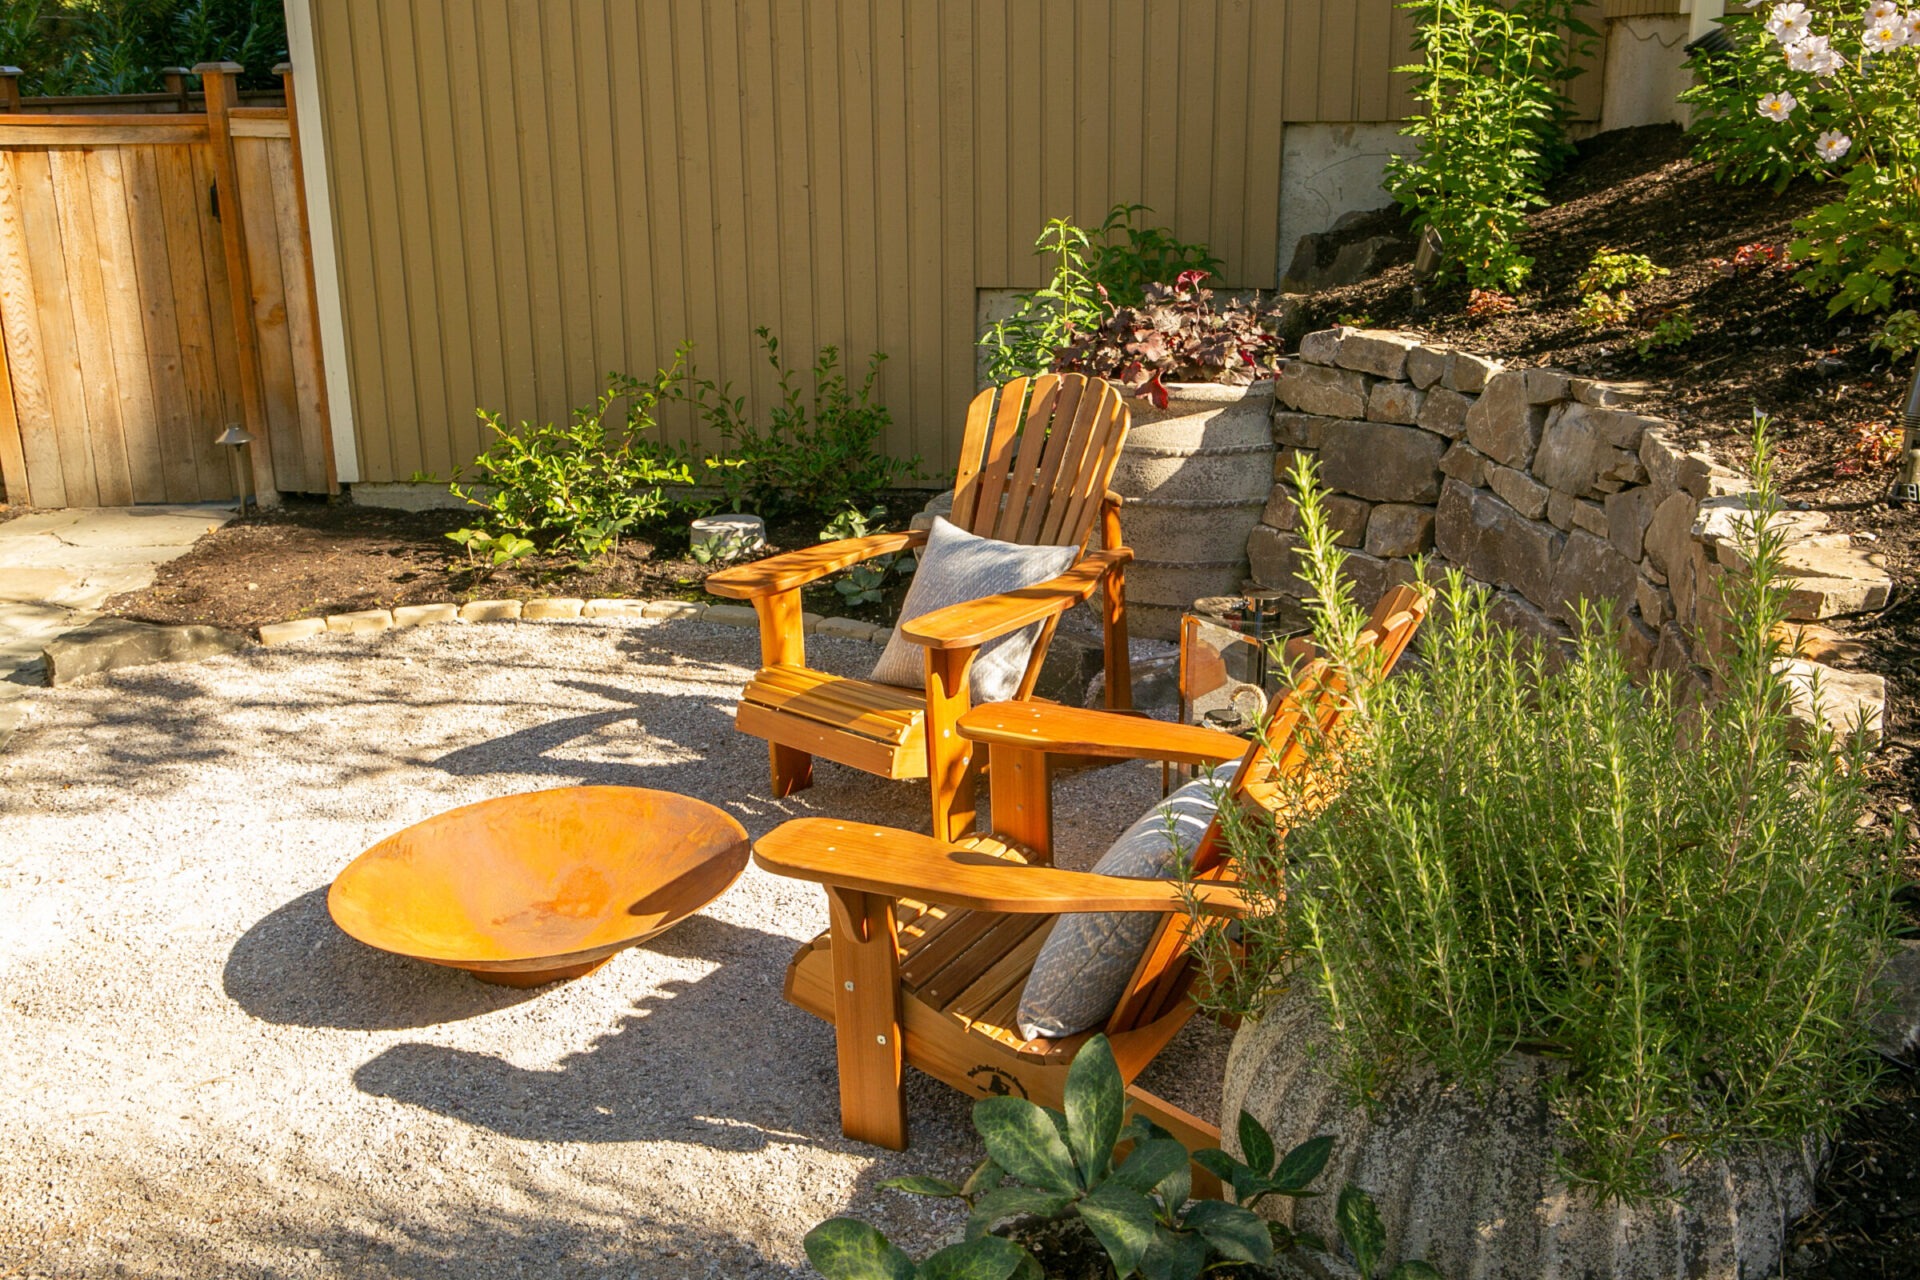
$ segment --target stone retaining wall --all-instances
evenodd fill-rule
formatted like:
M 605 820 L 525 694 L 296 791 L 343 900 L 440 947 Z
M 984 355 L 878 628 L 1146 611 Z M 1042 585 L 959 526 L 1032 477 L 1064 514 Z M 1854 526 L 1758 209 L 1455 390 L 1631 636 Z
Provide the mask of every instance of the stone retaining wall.
M 1633 668 L 1698 676 L 1725 634 L 1717 584 L 1740 561 L 1732 535 L 1750 483 L 1703 451 L 1680 446 L 1672 422 L 1632 412 L 1630 389 L 1549 369 L 1507 369 L 1494 360 L 1394 332 L 1338 328 L 1308 334 L 1276 382 L 1273 422 L 1278 453 L 1272 497 L 1248 545 L 1256 584 L 1298 597 L 1306 590 L 1295 574 L 1300 543 L 1293 492 L 1284 479 L 1297 454 L 1317 458 L 1333 521 L 1362 601 L 1411 576 L 1410 558 L 1425 554 L 1437 575 L 1454 566 L 1496 589 L 1495 615 L 1503 624 L 1548 642 L 1568 638 L 1580 598 L 1613 600 Z M 1808 623 L 1883 606 L 1892 587 L 1886 572 L 1818 513 L 1798 509 L 1781 514 L 1789 529 L 1790 617 Z M 1795 676 L 1883 703 L 1881 679 L 1803 664 Z

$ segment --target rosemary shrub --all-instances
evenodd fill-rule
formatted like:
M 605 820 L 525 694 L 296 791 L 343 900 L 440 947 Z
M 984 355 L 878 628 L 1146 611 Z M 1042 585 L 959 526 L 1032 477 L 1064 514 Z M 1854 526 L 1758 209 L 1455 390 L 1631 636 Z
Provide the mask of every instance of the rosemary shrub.
M 1729 650 L 1717 672 L 1718 696 L 1689 700 L 1669 678 L 1634 684 L 1605 610 L 1583 607 L 1578 637 L 1561 663 L 1491 622 L 1487 591 L 1451 574 L 1414 668 L 1390 680 L 1362 680 L 1344 741 L 1312 744 L 1339 790 L 1318 809 L 1296 796 L 1290 823 L 1235 817 L 1226 831 L 1259 901 L 1236 954 L 1218 934 L 1207 945 L 1234 971 L 1214 999 L 1244 1013 L 1271 999 L 1275 974 L 1310 983 L 1325 1009 L 1343 1081 L 1357 1098 L 1372 1098 L 1416 1064 L 1469 1086 L 1484 1086 L 1505 1054 L 1534 1053 L 1565 1062 L 1553 1101 L 1568 1142 L 1562 1176 L 1606 1198 L 1644 1199 L 1668 1193 L 1665 1152 L 1687 1158 L 1751 1142 L 1792 1142 L 1832 1128 L 1871 1088 L 1864 1013 L 1888 941 L 1897 844 L 1863 833 L 1863 750 L 1793 720 L 1775 628 L 1784 618 L 1778 495 L 1762 423 L 1757 423 L 1752 514 L 1743 529 L 1743 553 L 1754 572 L 1726 578 Z M 1341 555 L 1315 511 L 1321 497 L 1305 467 L 1298 475 L 1309 578 L 1333 645 L 1352 645 L 1357 609 L 1335 584 Z

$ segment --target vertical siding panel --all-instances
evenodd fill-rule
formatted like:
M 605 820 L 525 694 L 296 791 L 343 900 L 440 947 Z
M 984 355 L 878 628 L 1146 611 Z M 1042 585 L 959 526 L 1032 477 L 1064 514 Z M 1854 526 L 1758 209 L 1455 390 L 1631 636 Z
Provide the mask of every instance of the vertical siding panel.
M 638 48 L 641 71 L 642 102 L 637 121 L 644 140 L 644 183 L 639 194 L 654 292 L 639 301 L 653 310 L 655 341 L 662 351 L 691 336 L 687 278 L 695 265 L 687 262 L 679 205 L 680 166 L 678 160 L 677 102 L 678 90 L 672 29 L 677 17 L 667 0 L 653 0 L 642 8 L 643 19 Z M 704 371 L 717 377 L 725 374 L 722 353 L 704 345 L 698 351 Z M 688 438 L 684 424 L 678 431 L 669 431 L 666 437 L 684 444 Z
M 814 205 L 808 125 L 808 50 L 806 12 L 821 0 L 776 0 L 773 17 L 774 99 L 781 294 L 775 330 L 781 340 L 783 360 L 803 369 L 810 364 L 815 350 L 814 304 L 810 258 L 815 246 Z
M 1073 132 L 1078 144 L 1075 156 L 1076 185 L 1073 204 L 1079 218 L 1097 222 L 1113 204 L 1109 175 L 1109 156 L 1113 135 L 1110 109 L 1113 69 L 1109 10 L 1101 5 L 1079 3 L 1079 25 L 1074 44 L 1074 79 Z
M 937 437 L 945 410 L 939 354 L 943 327 L 941 295 L 943 234 L 941 131 L 940 28 L 937 3 L 918 0 L 908 6 L 906 29 L 906 114 L 909 142 L 908 166 L 909 208 L 908 240 L 911 317 L 907 349 L 913 391 L 908 440 Z
M 1157 59 L 1148 52 L 1145 40 L 1145 0 L 1112 0 L 1109 33 L 1113 80 L 1118 89 L 1110 94 L 1109 122 L 1112 138 L 1108 155 L 1108 191 L 1111 202 L 1141 203 L 1144 199 L 1144 170 L 1158 160 L 1147 152 L 1144 115 L 1145 95 L 1139 87 L 1158 71 Z
M 1178 218 L 1180 178 L 1182 170 L 1181 104 L 1187 88 L 1183 78 L 1182 39 L 1182 0 L 1147 0 L 1145 45 L 1155 69 L 1141 82 L 1146 131 L 1140 202 L 1152 207 L 1156 222 L 1181 230 Z
M 806 114 L 811 249 L 807 262 L 812 279 L 810 321 L 817 342 L 841 345 L 844 363 L 853 368 L 862 354 L 846 347 L 844 200 L 847 184 L 841 148 L 839 61 L 837 50 L 840 0 L 815 0 L 806 7 L 804 59 L 797 59 L 807 73 Z
M 497 347 L 498 315 L 485 315 L 473 292 L 467 217 L 485 218 L 484 204 L 469 210 L 461 196 L 463 155 L 454 117 L 456 99 L 471 97 L 470 45 L 456 56 L 445 0 L 411 0 L 415 12 L 417 131 L 424 159 L 426 233 L 431 242 L 436 289 L 428 301 L 434 313 L 441 361 L 442 391 L 437 423 L 422 425 L 426 469 L 443 476 L 454 467 L 467 464 L 485 445 L 478 439 L 477 422 L 467 415 L 481 403 L 500 404 L 481 396 L 475 366 L 475 335 L 484 328 L 490 331 L 489 345 Z M 470 78 L 464 92 L 455 89 L 455 76 Z M 456 17 L 470 29 L 471 13 Z
M 394 284 L 404 298 L 413 383 L 411 400 L 398 402 L 395 409 L 411 410 L 409 438 L 394 461 L 400 479 L 417 468 L 445 475 L 455 463 L 448 427 L 448 389 L 441 340 L 441 282 L 437 259 L 457 246 L 438 244 L 429 215 L 433 195 L 426 178 L 427 155 L 422 135 L 420 78 L 412 12 L 417 5 L 411 0 L 405 5 L 387 6 L 382 24 L 388 105 L 384 115 L 392 167 L 373 171 L 376 184 L 390 187 L 399 270 Z
M 1245 273 L 1248 280 L 1268 289 L 1278 285 L 1278 260 L 1286 248 L 1277 244 L 1286 89 L 1284 60 L 1281 54 L 1285 32 L 1284 8 L 1254 0 L 1247 43 L 1250 50 L 1245 189 L 1242 201 L 1243 218 L 1242 241 L 1247 259 Z
M 457 278 L 464 284 L 468 335 L 466 370 L 474 408 L 505 409 L 507 405 L 507 351 L 502 328 L 519 323 L 505 314 L 499 282 L 498 247 L 493 225 L 497 200 L 488 178 L 487 131 L 483 101 L 487 83 L 482 64 L 476 6 L 469 0 L 441 0 L 447 62 L 447 114 L 444 137 L 454 184 L 441 199 L 454 210 L 440 225 L 456 225 L 464 258 Z M 448 404 L 448 433 L 456 459 L 473 456 L 485 447 L 482 428 L 473 414 L 461 412 L 467 405 Z
M 1320 19 L 1320 53 L 1322 77 L 1319 89 L 1319 119 L 1325 121 L 1345 121 L 1354 119 L 1358 66 L 1365 53 L 1356 38 L 1357 12 L 1354 0 L 1338 0 L 1322 5 Z
M 1252 104 L 1249 91 L 1249 0 L 1220 0 L 1213 51 L 1214 119 L 1209 122 L 1214 147 L 1208 207 L 1208 242 L 1222 262 L 1223 282 L 1242 287 L 1262 283 L 1247 259 L 1244 226 L 1248 169 L 1248 126 Z
M 476 33 L 482 78 L 478 91 L 481 110 L 481 133 L 486 147 L 485 204 L 491 215 L 504 352 L 503 367 L 505 394 L 489 407 L 503 413 L 508 424 L 536 416 L 540 411 L 531 275 L 539 269 L 529 253 L 528 225 L 518 151 L 513 38 L 508 23 L 508 0 L 474 0 L 478 23 Z M 476 420 L 473 425 L 477 440 L 487 435 Z
M 840 61 L 843 196 L 847 342 L 849 364 L 864 360 L 871 351 L 884 348 L 877 264 L 877 216 L 875 190 L 883 178 L 875 162 L 877 144 L 872 29 L 873 0 L 844 0 L 839 7 L 839 28 L 835 38 Z
M 569 398 L 566 312 L 574 301 L 565 295 L 559 269 L 560 246 L 554 183 L 555 145 L 550 123 L 547 49 L 540 0 L 509 0 L 507 16 L 512 112 L 504 124 L 517 139 L 518 195 L 522 205 L 530 300 L 527 316 L 533 341 L 535 408 L 541 418 L 556 418 Z
M 739 7 L 745 122 L 744 150 L 747 192 L 749 286 L 745 330 L 740 341 L 751 341 L 750 329 L 760 325 L 778 326 L 781 294 L 780 202 L 774 96 L 774 41 L 772 0 L 744 0 Z M 760 403 L 766 403 L 775 392 L 773 375 L 755 347 L 745 347 L 737 365 L 750 393 Z
M 1040 10 L 1036 5 L 1019 0 L 1009 8 L 1005 51 L 1012 144 L 1005 156 L 1009 241 L 1009 285 L 1033 289 L 1046 280 L 1052 267 L 1033 254 L 1032 245 L 1050 216 L 1042 189 L 1042 172 L 1051 157 L 1051 131 L 1043 113 L 1042 83 L 1046 71 Z
M 1393 11 L 1391 33 L 1392 50 L 1391 65 L 1402 66 L 1418 61 L 1414 44 L 1418 26 L 1415 14 L 1397 5 Z M 1391 74 L 1386 118 L 1395 121 L 1406 119 L 1418 113 L 1418 105 L 1413 96 L 1411 74 Z
M 1035 5 L 1039 18 L 1039 108 L 1037 134 L 1043 146 L 1040 156 L 1041 220 L 1064 216 L 1084 225 L 1089 213 L 1076 207 L 1075 196 L 1076 155 L 1079 145 L 1075 83 L 1077 43 L 1076 18 L 1080 0 L 1041 0 Z
M 638 7 L 627 0 L 617 0 L 608 10 L 609 116 L 605 123 L 614 160 L 612 176 L 618 262 L 597 264 L 600 270 L 614 273 L 620 290 L 627 367 L 640 371 L 665 362 L 677 338 L 656 335 L 649 210 L 647 206 L 648 176 L 644 113 L 645 93 L 638 52 L 641 42 Z M 686 416 L 663 418 L 662 438 L 687 439 Z
M 546 0 L 539 6 L 543 20 L 541 55 L 547 118 L 546 159 L 551 168 L 547 194 L 554 230 L 555 281 L 563 347 L 561 361 L 563 393 L 567 406 L 584 403 L 604 372 L 597 361 L 588 249 L 588 223 L 582 165 L 580 73 L 574 21 L 578 0 Z
M 662 346 L 688 339 L 722 359 L 724 369 L 737 368 L 748 335 L 744 329 L 736 331 L 720 325 L 714 267 L 723 250 L 715 239 L 712 200 L 712 137 L 705 105 L 709 94 L 709 52 L 705 42 L 704 0 L 674 0 L 671 37 L 675 54 L 674 134 L 677 157 L 675 188 L 679 199 L 667 212 L 681 233 L 685 264 L 686 329 L 662 334 Z
M 878 249 L 883 344 L 891 356 L 882 381 L 896 425 L 896 438 L 909 438 L 919 405 L 910 339 L 914 282 L 911 275 L 914 246 L 909 242 L 908 203 L 911 156 L 907 135 L 906 105 L 910 86 L 904 22 L 908 5 L 917 0 L 874 0 L 874 40 L 876 153 L 878 232 Z
M 1009 87 L 1006 61 L 1008 0 L 981 0 L 975 5 L 972 56 L 975 71 L 974 216 L 975 229 L 976 287 L 985 288 L 1005 287 L 1011 280 L 1012 231 L 1009 220 L 1007 175 L 1010 167 L 1026 162 L 1009 127 Z
M 1284 11 L 1285 31 L 1284 42 L 1276 52 L 1284 67 L 1286 120 L 1292 122 L 1314 121 L 1320 118 L 1320 86 L 1325 71 L 1321 55 L 1320 38 L 1324 0 L 1287 0 Z
M 1395 0 L 1356 0 L 1356 81 L 1353 118 L 1358 121 L 1377 122 L 1389 119 L 1390 80 L 1391 68 L 1406 61 L 1403 50 L 1393 44 Z
M 735 5 L 708 5 L 706 35 L 708 86 L 707 108 L 712 121 L 711 143 L 713 150 L 712 193 L 715 252 L 714 324 L 732 351 L 746 352 L 754 323 L 749 306 L 750 284 L 749 254 L 752 241 L 748 202 L 749 177 L 742 100 L 745 91 L 742 69 L 743 47 Z M 665 342 L 659 355 L 663 362 L 667 354 Z M 747 370 L 754 363 L 748 355 Z
M 944 334 L 935 356 L 944 375 L 940 402 L 935 415 L 924 415 L 913 445 L 931 472 L 944 475 L 953 467 L 954 451 L 947 443 L 951 423 L 960 420 L 973 391 L 974 281 L 977 277 L 971 216 L 976 204 L 973 189 L 972 136 L 974 47 L 969 0 L 943 0 L 942 131 L 941 154 L 944 162 L 942 206 L 946 229 L 941 297 L 945 308 Z
M 1209 240 L 1209 210 L 1212 203 L 1210 176 L 1214 169 L 1220 87 L 1216 75 L 1216 34 L 1218 13 L 1222 0 L 1182 0 L 1179 41 L 1180 91 L 1177 106 L 1177 204 L 1170 206 L 1171 224 L 1183 240 Z
M 609 125 L 612 113 L 609 60 L 615 55 L 607 43 L 607 0 L 577 0 L 571 55 L 578 67 L 575 143 L 581 175 L 581 208 L 587 223 L 581 251 L 585 276 L 584 309 L 590 321 L 592 340 L 587 356 L 593 385 L 598 386 L 604 374 L 617 369 L 646 374 L 652 363 L 631 360 L 627 347 L 620 284 L 620 247 L 613 182 L 617 159 L 611 147 Z
M 347 212 L 348 221 L 364 224 L 342 229 L 343 262 L 364 264 L 361 288 L 369 323 L 347 325 L 357 388 L 355 414 L 364 479 L 375 481 L 402 479 L 419 465 L 420 410 L 414 394 L 412 340 L 406 314 L 392 177 L 394 160 L 388 124 L 391 109 L 381 51 L 380 10 L 363 0 L 335 10 L 351 43 L 340 51 L 354 69 L 354 82 L 345 94 L 327 96 L 337 110 L 327 134 L 336 147 L 352 147 L 333 168 L 338 180 L 336 207 Z

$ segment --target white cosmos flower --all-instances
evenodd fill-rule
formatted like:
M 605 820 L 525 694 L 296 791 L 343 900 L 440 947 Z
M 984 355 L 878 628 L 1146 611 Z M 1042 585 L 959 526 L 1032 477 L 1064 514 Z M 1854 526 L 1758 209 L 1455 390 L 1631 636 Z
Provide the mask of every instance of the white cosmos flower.
M 1869 27 L 1863 37 L 1863 51 L 1882 52 L 1897 49 L 1905 45 L 1908 40 L 1908 31 L 1904 21 L 1881 22 Z
M 1791 69 L 1821 76 L 1831 75 L 1844 62 L 1832 48 L 1829 39 L 1824 36 L 1809 36 L 1786 51 L 1788 63 Z
M 1785 3 L 1774 6 L 1765 27 L 1785 47 L 1790 47 L 1810 33 L 1810 15 L 1805 5 L 1800 3 Z
M 1890 21 L 1900 16 L 1901 12 L 1899 5 L 1892 0 L 1876 0 L 1869 7 L 1864 16 L 1866 24 L 1870 26 Z
M 1828 131 L 1821 133 L 1816 141 L 1816 150 L 1824 161 L 1833 162 L 1845 156 L 1853 143 L 1849 137 L 1837 131 Z
M 1901 20 L 1907 31 L 1908 41 L 1910 45 L 1920 44 L 1920 9 L 1906 11 Z
M 1799 103 L 1791 92 L 1781 91 L 1761 97 L 1758 105 L 1760 113 L 1777 122 L 1785 121 L 1792 113 Z

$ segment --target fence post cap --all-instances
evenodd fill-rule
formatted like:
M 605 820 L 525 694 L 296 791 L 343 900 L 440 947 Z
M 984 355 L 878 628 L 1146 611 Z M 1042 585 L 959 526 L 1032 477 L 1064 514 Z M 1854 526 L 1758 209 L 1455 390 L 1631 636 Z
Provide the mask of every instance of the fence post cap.
M 282 62 L 276 64 L 272 70 L 272 75 L 284 77 L 294 72 L 294 65 L 290 62 Z
M 8 65 L 0 66 L 0 76 L 10 76 L 17 77 L 25 74 L 20 67 Z
M 183 66 L 165 66 L 158 69 L 160 75 L 183 75 L 192 74 L 191 70 L 187 67 Z
M 197 75 L 205 75 L 211 73 L 216 73 L 236 75 L 243 73 L 245 69 L 243 65 L 233 61 L 212 61 L 195 64 L 191 69 L 191 73 Z

